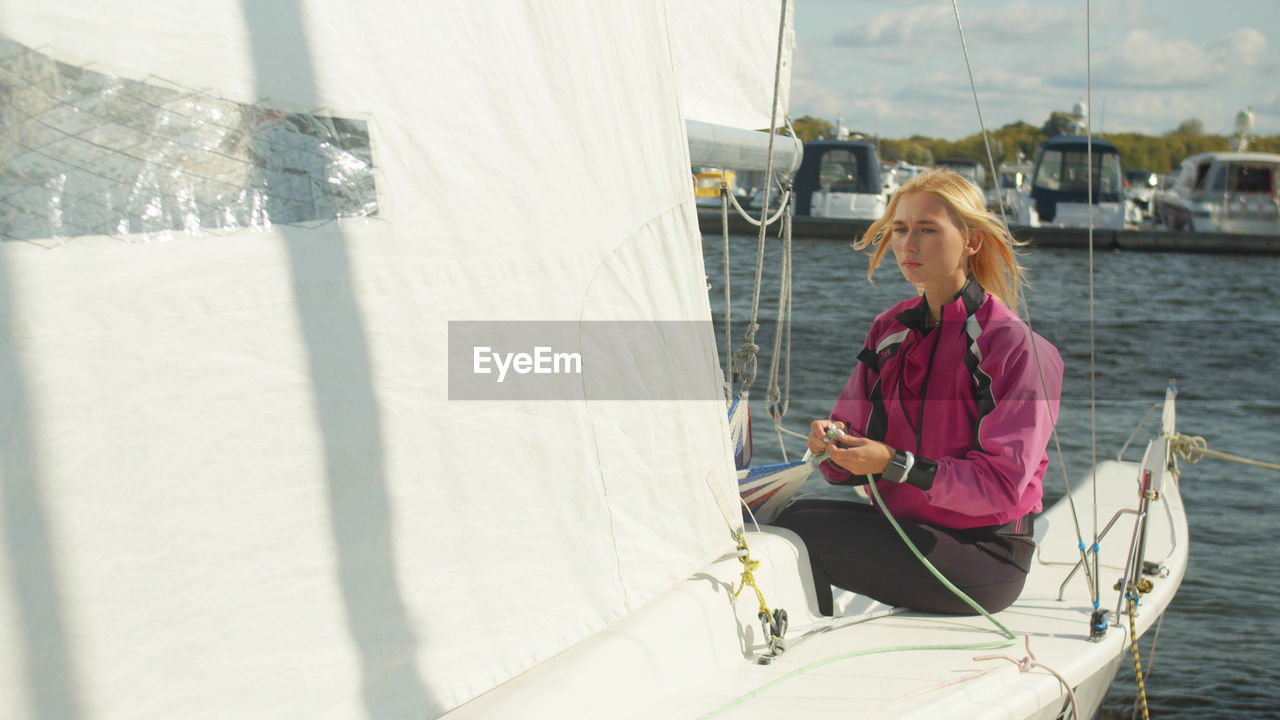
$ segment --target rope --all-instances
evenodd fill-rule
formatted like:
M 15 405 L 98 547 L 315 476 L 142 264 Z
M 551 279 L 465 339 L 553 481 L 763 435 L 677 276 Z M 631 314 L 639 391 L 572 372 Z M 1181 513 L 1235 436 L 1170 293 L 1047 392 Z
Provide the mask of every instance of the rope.
M 1149 720 L 1150 716 L 1146 697 L 1146 693 L 1138 644 L 1138 638 L 1136 630 L 1135 618 L 1137 601 L 1137 591 L 1129 590 L 1126 594 L 1128 598 L 1128 609 L 1131 649 L 1140 703 L 1144 720 Z
M 807 664 L 741 695 L 722 706 L 702 716 L 699 720 L 707 720 L 739 706 L 775 686 L 816 669 L 844 660 L 884 653 L 929 650 L 977 650 L 1009 647 L 1016 639 L 1016 635 L 948 580 L 920 553 L 892 516 L 885 510 L 884 515 L 917 558 L 940 582 L 993 624 L 1001 636 L 1000 640 L 970 643 L 906 645 L 864 649 L 830 656 Z M 749 578 L 754 588 L 754 577 L 751 573 L 753 569 L 744 558 L 744 585 L 739 587 L 739 593 Z M 878 505 L 883 509 L 875 484 L 872 480 L 869 485 Z M 768 612 L 762 601 L 761 614 Z
M 784 427 L 779 427 L 780 432 L 781 432 L 794 437 L 807 440 L 808 436 L 807 434 L 802 433 L 791 430 Z
M 1154 658 L 1157 645 L 1165 614 L 1162 613 L 1157 623 L 1155 633 L 1150 650 L 1148 655 L 1146 677 L 1148 680 L 1151 676 L 1154 668 Z M 1145 694 L 1135 698 L 1131 714 L 1131 718 L 1136 718 L 1140 701 L 1145 701 Z M 1146 708 L 1145 702 L 1143 704 L 1144 712 L 1150 712 Z
M 1066 691 L 1073 720 L 1079 720 L 1078 705 L 1071 685 L 1063 676 L 1053 669 L 1038 662 L 1030 647 L 1031 635 L 1026 635 L 1025 640 L 1027 651 L 1027 656 L 1021 659 L 1015 659 L 1005 655 L 990 655 L 974 657 L 974 661 L 981 661 L 997 659 L 1006 660 L 1015 664 L 1021 672 L 1028 672 L 1033 668 L 1040 668 L 1048 672 L 1058 679 Z
M 1206 440 L 1200 436 L 1188 436 L 1176 433 L 1170 438 L 1171 446 L 1171 451 L 1177 454 L 1191 464 L 1198 462 L 1203 457 L 1209 457 L 1277 471 L 1280 471 L 1280 464 L 1256 460 L 1209 449 Z
M 781 683 L 810 671 L 839 661 L 876 654 L 905 651 L 936 650 L 964 650 L 997 649 L 1010 646 L 1016 639 L 1016 635 L 950 581 L 919 551 L 886 508 L 880 498 L 874 479 L 868 476 L 870 492 L 886 518 L 909 549 L 931 574 L 953 593 L 994 625 L 1002 639 L 986 642 L 951 644 L 930 644 L 897 646 L 867 649 L 840 654 L 821 659 L 790 672 L 740 696 L 711 712 L 701 716 L 702 720 L 714 717 L 742 704 L 765 691 Z M 748 586 L 755 589 L 761 604 L 760 611 L 762 621 L 768 612 L 761 593 L 755 584 L 753 571 L 758 564 L 741 552 L 745 547 L 745 537 L 740 533 L 740 559 L 744 566 L 742 581 L 735 596 Z M 814 465 L 829 458 L 829 451 L 812 459 Z
M 708 720 L 743 704 L 766 691 L 787 681 L 816 669 L 845 660 L 886 653 L 935 649 L 941 650 L 960 649 L 980 649 L 1004 647 L 1008 645 L 1008 640 L 989 643 L 976 643 L 966 646 L 948 646 L 944 645 L 930 646 L 925 645 L 915 646 L 891 646 L 858 650 L 827 657 L 807 664 L 741 695 L 723 706 L 701 716 L 699 720 Z
M 766 392 L 766 408 L 772 418 L 785 462 L 787 458 L 782 435 L 782 420 L 789 408 L 789 387 L 792 344 L 791 340 L 792 294 L 792 242 L 790 216 L 788 213 L 783 223 L 781 280 L 778 300 L 779 320 L 775 333 L 773 349 L 770 364 L 768 386 Z M 780 363 L 785 364 L 784 388 L 779 386 Z M 782 350 L 785 335 L 785 356 Z
M 780 14 L 776 55 L 775 60 L 775 72 L 765 173 L 766 180 L 763 193 L 762 208 L 762 217 L 767 216 L 770 196 L 773 161 L 773 149 L 778 125 L 777 120 L 783 52 L 787 17 L 789 6 L 787 0 L 780 3 Z M 754 354 L 759 348 L 754 342 L 755 333 L 758 329 L 759 305 L 762 278 L 766 231 L 766 226 L 762 221 L 759 226 L 755 275 L 755 283 L 750 320 L 744 340 L 743 349 L 750 348 L 751 357 L 749 359 L 750 372 L 744 384 L 748 390 L 755 379 L 756 365 Z
M 786 650 L 784 637 L 788 627 L 788 618 L 786 610 L 781 608 L 770 611 L 763 593 L 756 582 L 754 572 L 760 565 L 760 561 L 751 558 L 744 532 L 738 532 L 738 557 L 743 566 L 740 583 L 733 596 L 735 600 L 747 586 L 755 592 L 758 603 L 758 611 L 757 616 L 760 621 L 763 635 L 766 639 L 764 654 L 757 659 L 760 664 L 766 664 Z
M 777 118 L 783 47 L 788 9 L 788 0 L 782 0 L 779 24 L 768 150 L 765 173 L 766 178 L 756 260 L 755 283 L 750 320 L 742 347 L 733 353 L 732 359 L 751 369 L 742 389 L 748 391 L 756 376 L 756 354 L 760 347 L 754 343 L 754 336 L 759 327 L 758 322 L 759 303 L 762 280 L 764 243 L 769 196 L 772 175 L 773 145 L 777 127 Z M 769 651 L 775 651 L 782 636 L 785 632 L 786 612 L 780 608 L 771 615 L 763 593 L 756 582 L 753 572 L 760 567 L 760 562 L 751 557 L 741 521 L 735 526 L 729 523 L 737 540 L 737 555 L 743 566 L 740 584 L 734 594 L 735 599 L 746 587 L 751 587 L 758 599 L 760 619 L 769 637 Z M 733 199 L 722 181 L 721 222 L 724 246 L 725 294 L 726 353 L 731 346 L 729 331 L 731 320 L 729 286 L 730 268 L 729 263 L 728 200 Z M 725 378 L 728 385 L 726 398 L 732 396 L 733 373 L 731 369 Z
M 1014 633 L 1001 623 L 990 613 L 947 579 L 921 552 L 909 538 L 881 500 L 874 478 L 868 475 L 868 486 L 877 506 L 915 557 L 924 565 L 927 570 L 949 590 L 995 626 L 998 631 L 1006 640 L 1011 641 L 1015 639 Z
M 737 547 L 738 557 L 743 566 L 740 583 L 734 594 L 735 599 L 740 595 L 743 589 L 750 587 L 755 592 L 759 605 L 759 611 L 766 614 L 770 612 L 763 593 L 758 586 L 754 577 L 754 571 L 759 568 L 761 562 L 750 557 L 750 551 L 744 533 L 740 531 L 737 535 L 738 543 Z
M 783 192 L 782 203 L 773 216 L 766 219 L 758 220 L 748 214 L 746 210 L 742 207 L 733 193 L 724 193 L 728 196 L 729 201 L 741 218 L 754 226 L 759 227 L 762 222 L 766 225 L 771 225 L 777 221 L 782 216 L 784 211 L 788 208 L 792 195 L 790 189 Z
M 724 287 L 725 307 L 724 311 L 725 333 L 725 384 L 726 402 L 730 402 L 733 395 L 733 370 L 734 366 L 731 336 L 732 319 L 731 302 L 731 284 L 730 251 L 727 204 L 724 198 L 728 194 L 722 180 L 721 222 L 723 245 L 723 265 L 725 277 Z

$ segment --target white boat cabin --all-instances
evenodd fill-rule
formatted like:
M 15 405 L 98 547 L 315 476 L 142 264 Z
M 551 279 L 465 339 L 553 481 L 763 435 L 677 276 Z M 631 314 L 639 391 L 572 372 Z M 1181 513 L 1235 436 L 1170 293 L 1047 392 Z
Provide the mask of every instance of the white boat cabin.
M 1183 160 L 1177 181 L 1170 191 L 1159 194 L 1156 199 L 1156 220 L 1169 230 L 1182 231 L 1268 234 L 1280 233 L 1280 200 L 1277 177 L 1280 172 L 1280 154 L 1249 152 L 1209 152 L 1195 155 Z

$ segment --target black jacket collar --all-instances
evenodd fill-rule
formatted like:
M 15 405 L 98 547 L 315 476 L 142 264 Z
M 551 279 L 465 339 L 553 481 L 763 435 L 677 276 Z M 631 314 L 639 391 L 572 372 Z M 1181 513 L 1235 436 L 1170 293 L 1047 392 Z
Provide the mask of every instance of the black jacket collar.
M 907 328 L 925 332 L 929 329 L 929 310 L 926 296 L 921 295 L 918 303 L 896 314 L 895 318 Z M 977 281 L 970 277 L 962 288 L 948 305 L 955 305 L 958 300 L 963 301 L 964 314 L 966 318 L 976 312 L 986 298 L 986 291 Z M 944 320 L 952 320 L 954 316 L 948 317 L 944 316 Z

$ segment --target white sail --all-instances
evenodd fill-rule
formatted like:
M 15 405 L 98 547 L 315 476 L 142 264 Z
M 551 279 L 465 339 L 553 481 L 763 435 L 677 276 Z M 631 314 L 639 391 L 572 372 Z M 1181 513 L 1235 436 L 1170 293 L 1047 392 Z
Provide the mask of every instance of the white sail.
M 730 0 L 674 0 L 670 17 L 673 53 L 680 90 L 680 108 L 686 120 L 693 165 L 761 171 L 768 169 L 784 174 L 794 173 L 800 165 L 802 147 L 794 138 L 775 138 L 771 163 L 768 135 L 751 131 L 783 127 L 788 117 L 792 55 L 794 50 L 793 4 L 772 0 L 747 3 Z
M 781 0 L 745 2 L 734 0 L 676 0 L 672 5 L 670 25 L 680 88 L 681 111 L 687 119 L 715 125 L 757 130 L 770 128 L 773 114 L 774 80 L 778 75 L 778 105 L 775 121 L 781 126 L 789 106 L 792 55 L 795 43 L 793 19 L 794 3 L 787 2 L 785 17 Z M 780 73 L 776 73 L 779 39 L 782 43 Z
M 1062 714 L 1064 690 L 1055 675 L 975 667 L 972 653 L 924 649 L 990 640 L 985 619 L 886 614 L 844 597 L 839 628 L 816 616 L 806 551 L 789 532 L 749 532 L 752 555 L 737 553 L 738 496 L 689 178 L 688 121 L 752 130 L 769 124 L 761 109 L 694 111 L 688 67 L 672 29 L 698 23 L 660 2 L 341 2 L 0 1 L 0 718 L 92 720 L 103 718 L 665 717 L 697 717 L 730 709 L 743 716 L 1044 717 Z M 1043 549 L 1019 603 L 999 614 L 1091 713 L 1110 683 L 1129 636 L 1118 629 L 1090 643 L 1090 597 L 1070 566 L 1080 558 L 1068 508 L 1061 503 L 1036 522 Z M 1168 605 L 1187 566 L 1186 524 L 1173 464 L 1170 469 L 1147 524 L 1147 558 L 1162 566 L 1135 622 L 1141 635 Z M 1109 463 L 1076 490 L 1075 506 L 1099 502 L 1103 518 L 1136 502 L 1134 463 Z M 718 4 L 718 18 L 757 19 L 766 29 L 721 31 L 726 37 L 777 37 L 777 3 L 749 11 Z M 792 618 L 786 653 L 757 618 L 764 595 Z M 1135 554 L 1109 541 L 1101 566 L 1122 568 Z M 767 47 L 759 88 L 771 84 L 774 46 Z M 1118 593 L 1102 587 L 1101 605 L 1115 607 Z M 1130 535 L 1131 513 L 1111 537 Z
M 724 517 L 737 517 L 736 495 L 690 184 L 684 121 L 697 91 L 678 97 L 670 28 L 682 21 L 650 2 L 456 3 L 58 0 L 0 3 L 0 33 L 53 67 L 25 96 L 31 105 L 5 104 L 6 133 L 25 122 L 63 122 L 56 137 L 6 134 L 4 163 L 21 158 L 35 213 L 0 241 L 0 717 L 435 717 L 581 640 L 733 546 Z M 651 332 L 656 361 L 636 364 L 625 346 L 587 358 L 642 394 L 649 381 L 677 375 L 705 393 L 639 401 L 450 399 L 449 337 L 451 321 L 620 321 L 697 321 L 696 342 Z M 295 223 L 267 213 L 287 173 L 255 155 L 264 128 L 300 117 L 341 118 L 365 129 L 375 197 L 351 212 L 322 207 Z M 141 126 L 158 133 L 178 121 L 192 126 L 137 157 L 112 149 L 145 172 L 114 179 L 125 189 L 69 194 L 111 175 L 83 148 L 50 165 L 61 141 L 101 145 L 125 126 L 94 114 L 116 99 L 66 100 L 69 89 L 109 80 L 114 87 L 167 89 Z M 250 210 L 226 209 L 218 226 L 164 172 L 193 176 L 215 159 Z M 96 196 L 102 221 L 127 231 L 79 235 L 73 219 Z M 757 104 L 753 110 L 691 116 L 748 127 L 769 125 Z M 254 115 L 254 123 L 225 120 L 227 112 Z M 180 221 L 151 227 L 157 213 Z

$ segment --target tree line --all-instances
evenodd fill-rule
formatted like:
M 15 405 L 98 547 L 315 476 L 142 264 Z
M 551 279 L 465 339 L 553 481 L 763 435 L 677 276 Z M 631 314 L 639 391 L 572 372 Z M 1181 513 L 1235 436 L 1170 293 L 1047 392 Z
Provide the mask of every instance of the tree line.
M 1176 169 L 1185 157 L 1203 152 L 1228 150 L 1228 136 L 1205 134 L 1201 120 L 1193 118 L 1183 122 L 1176 128 L 1162 135 L 1152 136 L 1139 133 L 1095 133 L 1095 137 L 1100 137 L 1114 144 L 1120 153 L 1124 170 L 1143 169 L 1161 173 Z M 930 166 L 944 158 L 968 158 L 987 166 L 987 157 L 981 132 L 956 141 L 917 135 L 902 139 L 881 138 L 865 133 L 851 133 L 876 144 L 881 159 L 890 162 L 904 161 L 915 165 Z M 1050 137 L 1069 133 L 1074 121 L 1070 113 L 1055 112 L 1039 127 L 1020 121 L 987 132 L 995 162 L 1034 161 L 1039 146 Z M 797 135 L 803 141 L 834 137 L 836 129 L 832 122 L 806 115 L 791 123 Z M 1280 136 L 1251 137 L 1248 150 L 1252 151 L 1280 153 Z

